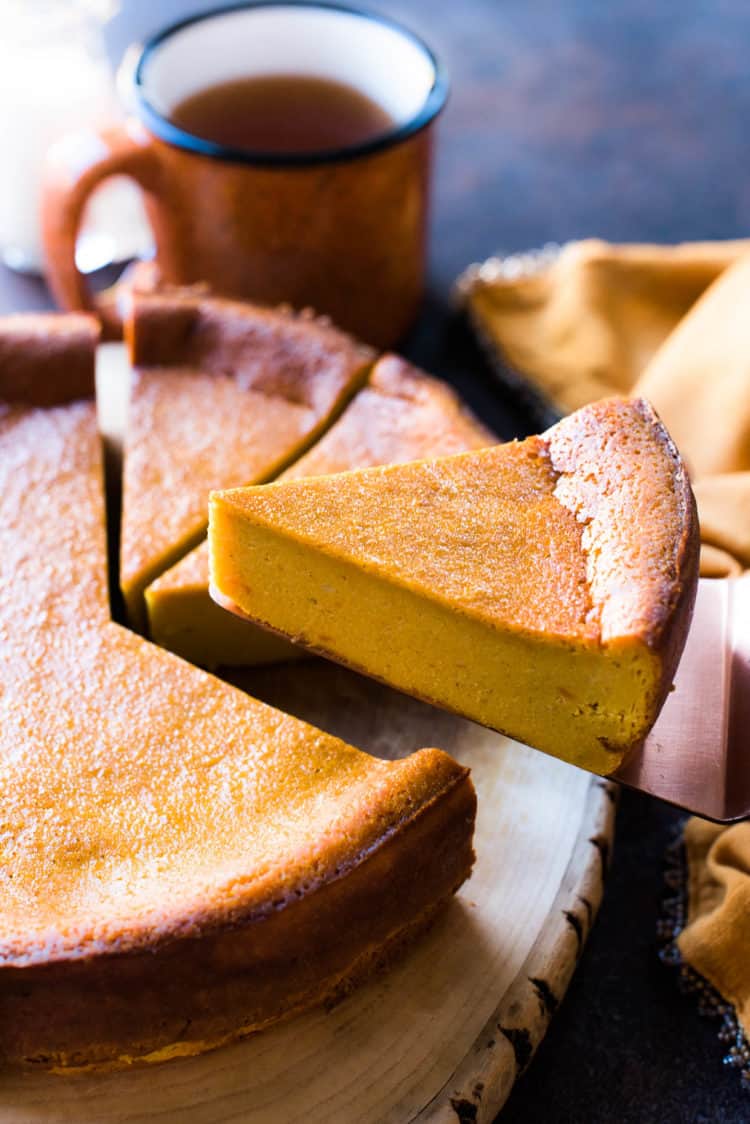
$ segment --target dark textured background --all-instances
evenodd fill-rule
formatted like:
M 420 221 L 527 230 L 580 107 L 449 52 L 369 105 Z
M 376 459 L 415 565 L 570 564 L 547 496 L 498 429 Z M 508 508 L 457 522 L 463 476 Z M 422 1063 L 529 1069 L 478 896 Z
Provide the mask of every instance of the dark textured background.
M 430 289 L 422 318 L 404 348 L 410 357 L 457 383 L 471 402 L 504 436 L 528 431 L 535 422 L 494 385 L 464 328 L 450 313 L 449 294 L 454 277 L 467 264 L 499 249 L 510 251 L 590 235 L 619 240 L 667 241 L 745 236 L 750 230 L 750 67 L 750 4 L 745 0 L 622 0 L 612 3 L 589 0 L 395 0 L 375 5 L 423 33 L 448 63 L 454 92 L 441 124 L 436 176 Z M 655 942 L 664 850 L 678 820 L 675 813 L 627 792 L 622 799 L 613 865 L 602 910 L 567 996 L 530 1070 L 520 1081 L 502 1115 L 502 1124 L 652 1124 L 719 1124 L 750 1120 L 750 1095 L 742 1093 L 736 1074 L 722 1067 L 715 1025 L 699 1018 L 692 1001 L 679 995 L 672 977 L 657 961 Z M 213 6 L 184 0 L 126 0 L 109 36 L 112 52 L 174 18 Z M 0 267 L 0 311 L 47 306 L 49 300 L 40 282 L 16 278 Z

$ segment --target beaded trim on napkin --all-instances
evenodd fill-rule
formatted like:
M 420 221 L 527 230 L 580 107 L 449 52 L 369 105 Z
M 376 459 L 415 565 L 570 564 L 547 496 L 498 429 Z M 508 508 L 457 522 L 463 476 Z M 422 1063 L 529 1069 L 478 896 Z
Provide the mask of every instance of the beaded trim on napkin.
M 481 262 L 472 263 L 460 274 L 453 286 L 452 299 L 455 307 L 466 313 L 489 369 L 501 385 L 523 405 L 532 417 L 536 428 L 546 429 L 560 420 L 561 414 L 537 386 L 533 385 L 523 374 L 509 365 L 501 355 L 494 341 L 487 336 L 480 322 L 472 313 L 468 297 L 475 288 L 501 280 L 511 282 L 540 272 L 552 265 L 566 246 L 551 241 L 542 247 L 505 255 L 498 253 Z
M 658 955 L 662 963 L 676 973 L 679 990 L 684 994 L 696 996 L 698 1012 L 701 1016 L 720 1021 L 717 1038 L 727 1051 L 722 1060 L 724 1065 L 738 1070 L 742 1086 L 750 1093 L 750 1045 L 732 1005 L 726 1001 L 714 987 L 682 959 L 677 940 L 687 921 L 687 893 L 688 873 L 686 852 L 681 829 L 665 853 L 664 893 L 661 905 L 661 917 L 657 924 Z
M 564 248 L 560 243 L 550 242 L 541 247 L 505 255 L 499 253 L 479 263 L 472 263 L 460 274 L 455 283 L 453 291 L 453 298 L 459 306 L 463 305 L 467 296 L 477 284 L 490 283 L 500 280 L 514 281 L 521 277 L 540 272 L 555 262 Z

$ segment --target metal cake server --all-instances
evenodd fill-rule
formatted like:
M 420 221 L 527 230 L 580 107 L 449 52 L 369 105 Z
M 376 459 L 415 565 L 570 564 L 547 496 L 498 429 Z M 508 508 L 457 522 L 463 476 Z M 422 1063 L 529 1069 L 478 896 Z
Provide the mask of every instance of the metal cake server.
M 704 579 L 700 580 L 693 620 L 672 691 L 644 745 L 611 778 L 711 820 L 729 822 L 750 817 L 750 576 L 737 579 Z

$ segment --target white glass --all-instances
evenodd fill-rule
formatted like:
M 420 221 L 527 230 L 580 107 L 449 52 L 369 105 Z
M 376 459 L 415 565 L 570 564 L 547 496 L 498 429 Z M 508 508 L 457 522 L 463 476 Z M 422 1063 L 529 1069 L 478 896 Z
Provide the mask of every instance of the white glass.
M 83 127 L 101 125 L 121 117 L 112 74 L 103 46 L 102 27 L 115 10 L 116 0 L 0 0 L 0 255 L 11 268 L 38 273 L 43 267 L 39 212 L 42 172 L 47 149 L 57 137 Z M 92 200 L 77 250 L 78 267 L 87 272 L 113 261 L 131 257 L 149 243 L 140 195 L 130 182 L 122 180 L 110 183 Z

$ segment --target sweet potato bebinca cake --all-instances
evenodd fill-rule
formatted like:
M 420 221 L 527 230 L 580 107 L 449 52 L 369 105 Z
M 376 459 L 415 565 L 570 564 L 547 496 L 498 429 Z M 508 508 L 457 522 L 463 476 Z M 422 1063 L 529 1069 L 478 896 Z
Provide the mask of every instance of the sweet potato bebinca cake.
M 399 762 L 376 760 L 202 672 L 110 620 L 107 586 L 105 530 L 99 435 L 92 396 L 95 329 L 79 317 L 57 319 L 51 322 L 32 318 L 0 328 L 0 651 L 0 1061 L 61 1069 L 157 1060 L 200 1052 L 338 994 L 394 953 L 431 918 L 471 872 L 475 796 L 468 772 L 439 750 L 426 748 Z M 221 305 L 217 302 L 212 323 L 221 337 Z
M 698 577 L 698 527 L 694 500 L 682 461 L 660 421 L 646 401 L 613 398 L 580 409 L 539 437 L 448 457 L 215 493 L 212 498 L 209 540 L 212 589 L 220 603 L 304 645 L 397 687 L 599 774 L 610 774 L 648 733 L 669 690 L 691 618 Z

